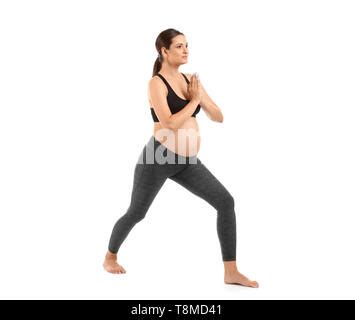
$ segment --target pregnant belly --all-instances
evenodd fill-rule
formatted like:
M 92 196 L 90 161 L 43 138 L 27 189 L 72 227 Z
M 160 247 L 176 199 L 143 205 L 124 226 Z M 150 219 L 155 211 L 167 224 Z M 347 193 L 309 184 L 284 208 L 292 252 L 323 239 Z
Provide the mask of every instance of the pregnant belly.
M 160 123 L 154 123 L 154 135 L 156 139 L 170 150 L 178 154 L 186 157 L 191 156 L 197 155 L 199 151 L 200 147 L 200 136 L 199 127 L 197 121 L 195 117 L 189 117 L 179 129 L 173 130 L 162 127 Z

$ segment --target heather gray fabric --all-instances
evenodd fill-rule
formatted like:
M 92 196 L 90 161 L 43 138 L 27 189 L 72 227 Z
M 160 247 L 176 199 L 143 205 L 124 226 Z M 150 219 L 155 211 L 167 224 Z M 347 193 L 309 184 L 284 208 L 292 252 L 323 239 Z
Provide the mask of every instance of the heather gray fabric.
M 145 216 L 154 199 L 168 177 L 207 202 L 215 209 L 217 213 L 216 217 L 217 231 L 221 249 L 222 261 L 231 261 L 236 260 L 236 220 L 234 206 L 234 200 L 232 196 L 219 180 L 209 171 L 197 156 L 185 157 L 177 154 L 168 149 L 152 136 L 144 147 L 139 157 L 135 167 L 134 174 L 133 187 L 129 206 L 125 214 L 121 216 L 114 226 L 109 243 L 108 250 L 113 253 L 117 253 L 122 243 L 136 223 L 142 220 Z M 151 164 L 151 154 L 155 152 L 156 155 Z M 163 164 L 161 160 L 165 158 L 171 161 Z M 173 159 L 176 163 L 171 163 Z

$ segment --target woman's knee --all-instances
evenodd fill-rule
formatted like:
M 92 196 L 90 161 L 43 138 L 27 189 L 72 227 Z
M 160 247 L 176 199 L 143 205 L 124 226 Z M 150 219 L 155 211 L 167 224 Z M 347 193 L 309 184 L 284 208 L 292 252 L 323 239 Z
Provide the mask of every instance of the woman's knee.
M 133 204 L 134 205 L 131 205 L 127 211 L 126 216 L 129 219 L 135 221 L 133 222 L 138 222 L 144 219 L 148 210 L 145 206 Z
M 235 204 L 234 197 L 228 192 L 221 197 L 219 199 L 217 207 L 217 210 L 229 209 L 233 209 Z

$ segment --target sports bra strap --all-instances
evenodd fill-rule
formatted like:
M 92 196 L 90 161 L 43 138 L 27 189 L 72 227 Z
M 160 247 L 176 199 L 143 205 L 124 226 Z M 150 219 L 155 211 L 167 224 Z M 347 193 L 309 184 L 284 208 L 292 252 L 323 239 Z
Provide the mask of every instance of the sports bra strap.
M 156 74 L 163 80 L 163 82 L 168 86 L 166 87 L 170 87 L 171 88 L 169 84 L 165 78 L 159 73 Z M 187 83 L 188 84 L 189 84 L 189 80 L 188 79 L 185 75 L 184 73 L 181 73 L 185 79 Z
M 161 78 L 168 88 L 170 88 L 170 86 L 166 79 L 159 73 L 156 74 Z
M 184 77 L 187 83 L 189 84 L 189 80 L 188 79 L 185 75 L 184 73 L 181 73 Z

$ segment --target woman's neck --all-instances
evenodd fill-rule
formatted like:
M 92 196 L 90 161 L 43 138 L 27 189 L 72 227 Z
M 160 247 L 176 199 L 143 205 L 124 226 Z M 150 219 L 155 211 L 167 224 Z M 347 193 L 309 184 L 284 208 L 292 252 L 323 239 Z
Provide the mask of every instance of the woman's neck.
M 174 78 L 180 74 L 178 67 L 166 66 L 163 65 L 160 70 L 159 73 L 166 75 L 168 77 Z

